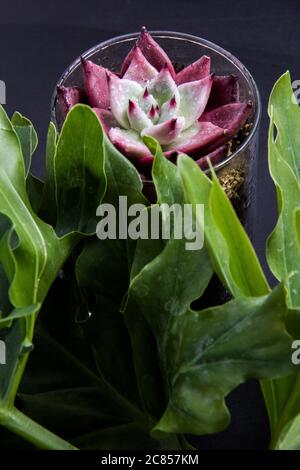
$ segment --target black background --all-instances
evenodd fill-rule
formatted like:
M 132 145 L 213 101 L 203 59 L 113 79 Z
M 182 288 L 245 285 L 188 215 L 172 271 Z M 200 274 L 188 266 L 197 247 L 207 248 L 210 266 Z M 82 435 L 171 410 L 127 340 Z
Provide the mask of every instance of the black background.
M 149 30 L 170 30 L 190 33 L 210 40 L 230 51 L 242 61 L 254 76 L 261 93 L 263 112 L 260 134 L 259 168 L 257 184 L 258 194 L 258 204 L 255 246 L 265 268 L 264 249 L 266 237 L 271 231 L 276 219 L 276 202 L 273 186 L 268 174 L 266 136 L 268 124 L 266 109 L 269 93 L 276 79 L 289 68 L 293 79 L 300 79 L 300 0 L 275 0 L 271 1 L 255 0 L 226 1 L 208 0 L 105 0 L 66 1 L 60 0 L 37 1 L 31 0 L 0 0 L 0 79 L 5 81 L 7 88 L 7 109 L 10 115 L 16 109 L 33 121 L 40 137 L 40 145 L 34 161 L 34 172 L 40 176 L 43 172 L 43 147 L 50 114 L 50 98 L 59 77 L 73 59 L 90 47 L 113 36 L 136 31 L 145 24 Z M 250 383 L 239 388 L 228 398 L 232 414 L 232 422 L 228 430 L 215 436 L 200 438 L 200 447 L 209 449 L 228 448 L 234 449 L 243 448 L 266 448 L 268 440 L 268 428 L 266 415 L 257 383 Z

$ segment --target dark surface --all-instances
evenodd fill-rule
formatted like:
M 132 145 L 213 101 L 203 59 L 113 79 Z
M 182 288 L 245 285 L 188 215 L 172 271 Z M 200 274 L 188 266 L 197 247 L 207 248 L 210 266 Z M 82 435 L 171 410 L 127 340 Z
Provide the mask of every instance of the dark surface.
M 140 0 L 74 1 L 53 0 L 45 2 L 30 0 L 0 0 L 0 79 L 7 83 L 7 109 L 9 113 L 18 110 L 33 120 L 41 139 L 41 144 L 34 163 L 35 172 L 40 175 L 43 170 L 43 145 L 49 119 L 51 95 L 56 82 L 69 63 L 82 52 L 105 39 L 118 35 L 139 30 L 144 23 L 149 29 L 173 30 L 189 33 L 206 38 L 232 52 L 248 67 L 257 82 L 262 97 L 263 113 L 260 137 L 258 188 L 258 208 L 255 246 L 264 264 L 264 247 L 266 238 L 273 226 L 276 218 L 276 204 L 273 187 L 267 169 L 266 137 L 268 122 L 266 111 L 268 97 L 274 81 L 289 68 L 294 79 L 300 79 L 300 4 L 298 0 L 247 1 L 185 0 Z M 217 435 L 201 438 L 199 442 L 202 448 L 217 449 L 223 448 L 244 449 L 266 448 L 268 440 L 268 428 L 266 415 L 258 385 L 254 382 L 242 386 L 233 393 L 228 401 L 232 414 L 232 424 L 226 431 Z

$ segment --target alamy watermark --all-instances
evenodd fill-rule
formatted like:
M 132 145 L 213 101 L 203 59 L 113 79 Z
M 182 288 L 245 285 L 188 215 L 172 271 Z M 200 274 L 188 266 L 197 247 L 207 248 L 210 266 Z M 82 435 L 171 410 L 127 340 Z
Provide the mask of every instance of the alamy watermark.
M 294 80 L 292 83 L 292 87 L 293 91 L 292 96 L 292 102 L 295 104 L 299 105 L 300 103 L 300 80 Z
M 6 104 L 6 85 L 4 81 L 0 80 L 0 102 L 1 106 L 2 104 Z
M 0 340 L 0 365 L 5 365 L 6 363 L 6 345 L 4 341 Z
M 154 205 L 148 207 L 143 204 L 133 204 L 128 206 L 127 196 L 120 196 L 118 211 L 114 205 L 106 203 L 99 205 L 96 213 L 101 219 L 97 226 L 96 231 L 97 235 L 100 240 L 111 239 L 125 239 L 129 238 L 133 240 L 145 239 L 185 239 L 185 250 L 199 250 L 203 247 L 204 241 L 204 204 L 176 204 L 170 205 L 166 204 Z
M 299 365 L 300 363 L 300 340 L 295 340 L 292 342 L 292 346 L 291 346 L 294 351 L 291 356 L 291 362 L 295 365 Z

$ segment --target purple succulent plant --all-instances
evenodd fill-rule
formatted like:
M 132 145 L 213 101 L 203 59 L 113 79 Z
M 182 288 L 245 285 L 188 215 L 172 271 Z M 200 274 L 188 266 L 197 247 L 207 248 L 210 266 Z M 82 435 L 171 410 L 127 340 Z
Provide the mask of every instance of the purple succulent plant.
M 185 153 L 191 156 L 204 168 L 207 164 L 207 156 L 214 163 L 220 161 L 227 153 L 226 143 L 232 139 L 242 127 L 252 112 L 252 102 L 239 102 L 239 83 L 234 75 L 224 76 L 216 76 L 210 72 L 211 62 L 210 57 L 204 56 L 177 73 L 169 57 L 147 31 L 143 28 L 135 45 L 125 58 L 119 74 L 114 73 L 107 69 L 88 60 L 82 60 L 84 80 L 84 91 L 76 87 L 66 88 L 62 86 L 58 87 L 58 102 L 64 115 L 76 104 L 85 100 L 93 108 L 110 140 L 125 156 L 132 160 L 141 173 L 147 175 L 152 166 L 153 156 L 142 140 L 145 135 L 153 136 L 160 144 L 166 157 L 174 160 L 178 153 Z

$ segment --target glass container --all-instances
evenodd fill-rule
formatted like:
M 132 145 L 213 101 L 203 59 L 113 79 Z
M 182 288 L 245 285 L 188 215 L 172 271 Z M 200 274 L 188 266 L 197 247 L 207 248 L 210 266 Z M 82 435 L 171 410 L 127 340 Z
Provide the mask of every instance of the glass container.
M 182 67 L 188 65 L 204 55 L 211 56 L 212 71 L 218 75 L 226 75 L 233 74 L 238 78 L 240 90 L 240 101 L 251 100 L 253 104 L 253 112 L 249 120 L 250 126 L 248 134 L 237 148 L 229 157 L 225 158 L 214 166 L 216 172 L 223 187 L 230 198 L 241 221 L 250 237 L 253 238 L 253 227 L 255 214 L 256 174 L 256 165 L 258 153 L 258 132 L 261 110 L 260 98 L 254 79 L 244 65 L 229 52 L 214 44 L 204 39 L 183 33 L 163 31 L 152 31 L 152 35 L 169 56 L 175 67 Z M 124 59 L 138 37 L 139 33 L 134 33 L 113 38 L 99 44 L 84 52 L 81 56 L 105 67 L 113 71 L 118 72 Z M 79 57 L 66 69 L 56 85 L 73 86 L 83 86 L 82 65 Z M 56 88 L 52 98 L 51 110 L 53 122 L 60 128 L 62 123 L 62 117 L 56 101 Z M 153 193 L 153 181 L 144 181 L 144 192 L 148 194 Z

